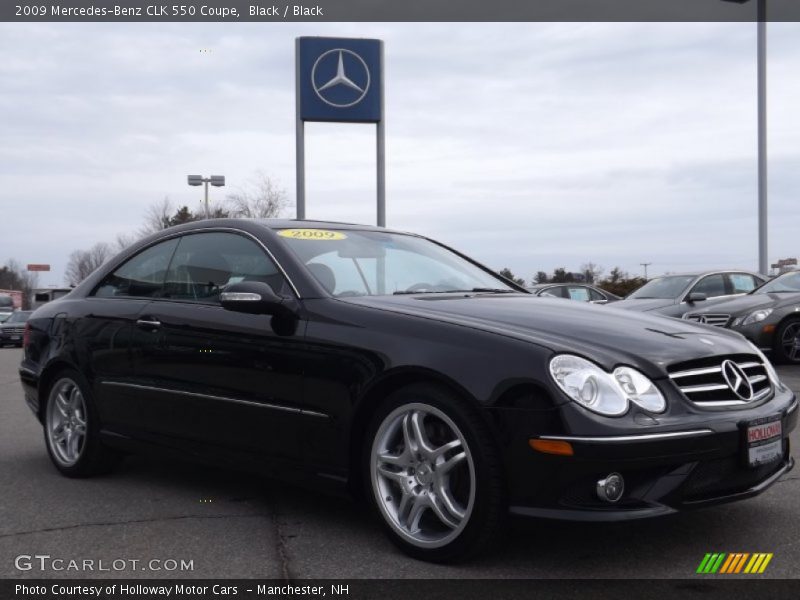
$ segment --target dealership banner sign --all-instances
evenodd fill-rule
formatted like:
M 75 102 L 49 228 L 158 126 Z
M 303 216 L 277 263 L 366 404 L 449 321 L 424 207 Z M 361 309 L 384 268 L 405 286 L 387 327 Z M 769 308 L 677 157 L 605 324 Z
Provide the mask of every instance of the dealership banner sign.
M 305 121 L 379 122 L 382 118 L 382 41 L 374 39 L 364 39 L 301 37 L 298 41 L 298 91 L 300 98 L 300 118 Z

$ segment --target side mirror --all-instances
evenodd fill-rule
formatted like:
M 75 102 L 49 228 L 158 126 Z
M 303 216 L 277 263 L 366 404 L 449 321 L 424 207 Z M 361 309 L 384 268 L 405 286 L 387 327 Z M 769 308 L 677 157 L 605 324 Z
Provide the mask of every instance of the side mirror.
M 255 281 L 234 283 L 226 286 L 220 294 L 221 306 L 227 310 L 251 314 L 278 315 L 294 315 L 295 313 L 290 299 L 277 295 L 267 283 Z
M 688 295 L 686 299 L 688 303 L 692 303 L 707 300 L 707 296 L 705 293 L 693 292 Z

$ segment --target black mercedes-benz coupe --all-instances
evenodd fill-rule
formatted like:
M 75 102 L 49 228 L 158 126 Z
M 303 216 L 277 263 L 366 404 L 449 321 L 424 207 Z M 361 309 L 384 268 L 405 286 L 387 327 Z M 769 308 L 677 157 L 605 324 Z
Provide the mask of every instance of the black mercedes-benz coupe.
M 143 449 L 192 457 L 361 494 L 372 505 L 392 540 L 412 556 L 438 561 L 461 559 L 487 546 L 507 513 L 578 520 L 620 520 L 668 514 L 680 509 L 745 498 L 762 492 L 792 467 L 788 435 L 797 423 L 797 401 L 760 351 L 741 336 L 727 330 L 575 302 L 537 298 L 461 254 L 424 237 L 372 227 L 305 221 L 210 220 L 171 228 L 140 241 L 95 272 L 67 296 L 39 308 L 27 323 L 20 374 L 28 404 L 43 425 L 46 447 L 58 471 L 79 478 L 107 471 L 123 451 Z

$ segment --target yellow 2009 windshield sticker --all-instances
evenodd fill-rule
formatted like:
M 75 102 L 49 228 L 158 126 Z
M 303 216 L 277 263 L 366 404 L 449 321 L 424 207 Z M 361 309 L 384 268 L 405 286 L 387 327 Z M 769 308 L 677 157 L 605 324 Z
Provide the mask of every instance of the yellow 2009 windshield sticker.
M 317 229 L 286 229 L 278 231 L 278 235 L 284 237 L 293 239 L 306 240 L 335 241 L 347 239 L 346 235 L 338 231 L 334 231 Z

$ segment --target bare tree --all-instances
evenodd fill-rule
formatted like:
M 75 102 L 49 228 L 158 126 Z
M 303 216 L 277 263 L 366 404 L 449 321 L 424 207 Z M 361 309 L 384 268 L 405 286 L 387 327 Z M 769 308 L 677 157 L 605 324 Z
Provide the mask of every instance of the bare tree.
M 98 268 L 112 256 L 113 252 L 109 244 L 100 241 L 88 250 L 76 250 L 71 253 L 65 272 L 65 278 L 68 285 L 73 286 L 77 285 Z
M 174 210 L 171 201 L 167 195 L 161 200 L 149 206 L 145 214 L 144 223 L 140 228 L 138 233 L 142 237 L 152 234 L 167 228 L 170 226 L 170 218 Z
M 588 283 L 594 283 L 599 281 L 604 271 L 603 267 L 592 262 L 588 262 L 581 265 L 581 273 L 583 273 L 585 277 L 585 281 Z
M 226 204 L 232 217 L 255 218 L 273 218 L 279 216 L 288 203 L 286 190 L 280 187 L 267 175 L 259 170 L 251 179 L 245 188 L 240 188 L 226 196 Z
M 129 233 L 119 233 L 116 237 L 112 245 L 113 252 L 119 252 L 129 247 L 139 239 L 135 234 Z

